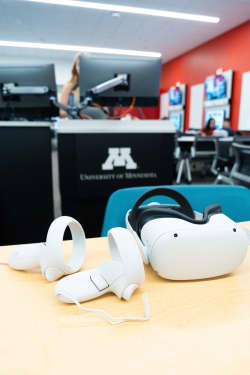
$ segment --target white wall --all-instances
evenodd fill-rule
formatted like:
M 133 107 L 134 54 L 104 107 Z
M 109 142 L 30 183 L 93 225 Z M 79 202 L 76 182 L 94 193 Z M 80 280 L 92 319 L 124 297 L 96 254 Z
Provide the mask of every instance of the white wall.
M 250 129 L 250 71 L 248 72 L 243 73 L 242 78 L 241 99 L 240 106 L 239 121 L 239 125 L 238 130 L 249 131 Z
M 203 83 L 191 86 L 191 90 L 190 109 L 189 128 L 201 129 L 202 127 L 203 108 L 204 90 L 204 85 Z

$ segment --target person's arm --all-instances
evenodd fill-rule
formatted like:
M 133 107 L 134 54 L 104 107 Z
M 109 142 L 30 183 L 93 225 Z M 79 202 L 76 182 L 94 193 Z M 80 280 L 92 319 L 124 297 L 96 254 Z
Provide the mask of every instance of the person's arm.
M 69 99 L 70 93 L 72 89 L 72 85 L 70 83 L 66 83 L 68 84 L 65 84 L 62 90 L 59 102 L 62 104 L 67 105 L 68 105 L 69 101 Z M 61 118 L 66 118 L 67 116 L 67 112 L 61 109 L 59 110 L 59 114 Z

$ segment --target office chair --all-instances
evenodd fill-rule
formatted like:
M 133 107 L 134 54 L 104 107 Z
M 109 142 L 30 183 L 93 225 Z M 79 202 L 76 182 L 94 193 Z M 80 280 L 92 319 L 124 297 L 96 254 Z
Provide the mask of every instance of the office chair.
M 232 147 L 233 153 L 235 160 L 231 170 L 229 174 L 222 173 L 218 174 L 214 184 L 218 184 L 220 182 L 233 185 L 236 184 L 244 184 L 250 187 L 250 142 L 247 144 L 244 143 L 250 141 L 250 139 L 244 142 L 241 138 L 242 143 L 233 142 Z
M 196 157 L 200 157 L 209 158 L 214 157 L 216 154 L 215 144 L 216 142 L 216 138 L 207 136 L 203 137 L 202 136 L 198 136 L 196 137 L 195 146 L 195 151 Z
M 221 205 L 224 213 L 236 222 L 250 220 L 250 190 L 242 186 L 216 185 L 184 185 L 174 186 L 165 186 L 175 190 L 183 194 L 190 202 L 194 210 L 199 212 L 203 212 L 205 206 L 216 203 Z M 106 207 L 101 236 L 106 236 L 108 231 L 113 227 L 120 226 L 125 228 L 125 217 L 128 210 L 132 208 L 137 199 L 144 193 L 157 186 L 149 186 L 147 187 L 137 187 L 121 189 L 116 191 L 110 196 Z M 152 201 L 160 203 L 176 203 L 169 198 L 160 196 L 160 197 L 149 199 L 146 203 Z
M 235 157 L 235 163 L 233 167 L 230 175 L 233 180 L 236 180 L 242 182 L 246 184 L 250 187 L 250 143 L 249 145 L 244 143 L 233 143 L 232 146 Z
M 217 176 L 215 182 L 213 183 L 217 184 L 221 181 L 225 182 L 226 183 L 231 183 L 230 177 L 230 171 L 232 168 L 235 159 L 233 153 L 232 149 L 233 137 L 226 137 L 228 138 L 217 139 L 216 142 L 216 155 L 214 164 L 213 164 L 211 169 L 213 174 Z
M 90 117 L 92 119 L 106 119 L 106 115 L 105 114 L 101 109 L 95 107 L 87 106 L 83 111 L 82 109 L 81 114 L 86 115 L 86 117 Z
M 234 142 L 237 143 L 248 145 L 250 145 L 250 136 L 235 136 L 234 138 Z
M 202 160 L 204 161 L 204 169 L 203 174 L 206 175 L 209 171 L 213 173 L 214 167 L 216 163 L 216 138 L 207 136 L 206 137 L 198 136 L 197 138 L 196 136 L 195 149 L 195 159 Z
M 191 183 L 192 181 L 190 166 L 190 159 L 194 158 L 195 154 L 195 150 L 194 146 L 195 142 L 195 136 L 184 135 L 177 138 L 176 141 L 175 157 L 179 162 L 177 165 L 178 171 L 177 175 L 176 184 L 180 184 L 182 177 L 184 171 L 185 175 L 185 176 L 188 183 Z

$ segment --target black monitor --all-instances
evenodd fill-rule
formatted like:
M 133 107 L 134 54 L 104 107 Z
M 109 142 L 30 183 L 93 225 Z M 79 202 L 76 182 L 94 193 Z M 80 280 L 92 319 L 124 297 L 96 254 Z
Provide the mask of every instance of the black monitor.
M 44 65 L 10 65 L 6 66 L 0 65 L 0 120 L 47 120 L 52 118 L 58 116 L 58 110 L 52 103 L 50 99 L 51 95 L 56 97 L 57 94 L 54 65 L 52 64 L 48 64 Z
M 134 97 L 136 100 L 134 106 L 158 106 L 159 93 L 162 57 L 141 57 L 114 55 L 108 54 L 87 54 L 80 57 L 80 81 L 79 79 L 81 101 L 83 101 L 93 87 L 108 81 L 120 75 L 127 75 L 128 85 L 122 84 L 98 94 L 92 95 L 94 102 L 103 106 L 130 106 Z

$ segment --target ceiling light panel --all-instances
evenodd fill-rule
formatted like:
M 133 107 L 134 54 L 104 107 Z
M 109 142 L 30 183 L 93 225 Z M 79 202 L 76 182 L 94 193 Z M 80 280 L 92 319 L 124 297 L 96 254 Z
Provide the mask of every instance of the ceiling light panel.
M 117 49 L 107 48 L 103 48 L 87 46 L 54 44 L 46 43 L 33 43 L 29 42 L 11 41 L 6 41 L 0 40 L 0 46 L 5 47 L 15 47 L 41 49 L 53 50 L 64 51 L 73 51 L 77 52 L 82 51 L 96 53 L 109 54 L 126 55 L 133 56 L 150 57 L 154 58 L 155 57 L 161 57 L 161 53 L 155 52 L 142 51 L 130 50 Z
M 128 13 L 144 15 L 149 16 L 154 16 L 185 20 L 191 21 L 195 21 L 213 23 L 217 23 L 220 21 L 220 17 L 215 17 L 203 15 L 199 15 L 187 13 L 169 11 L 163 10 L 159 10 L 144 8 L 132 7 L 128 6 L 108 4 L 91 2 L 74 0 L 26 0 L 24 1 L 39 3 L 68 6 L 91 9 L 107 11 L 123 13 Z

